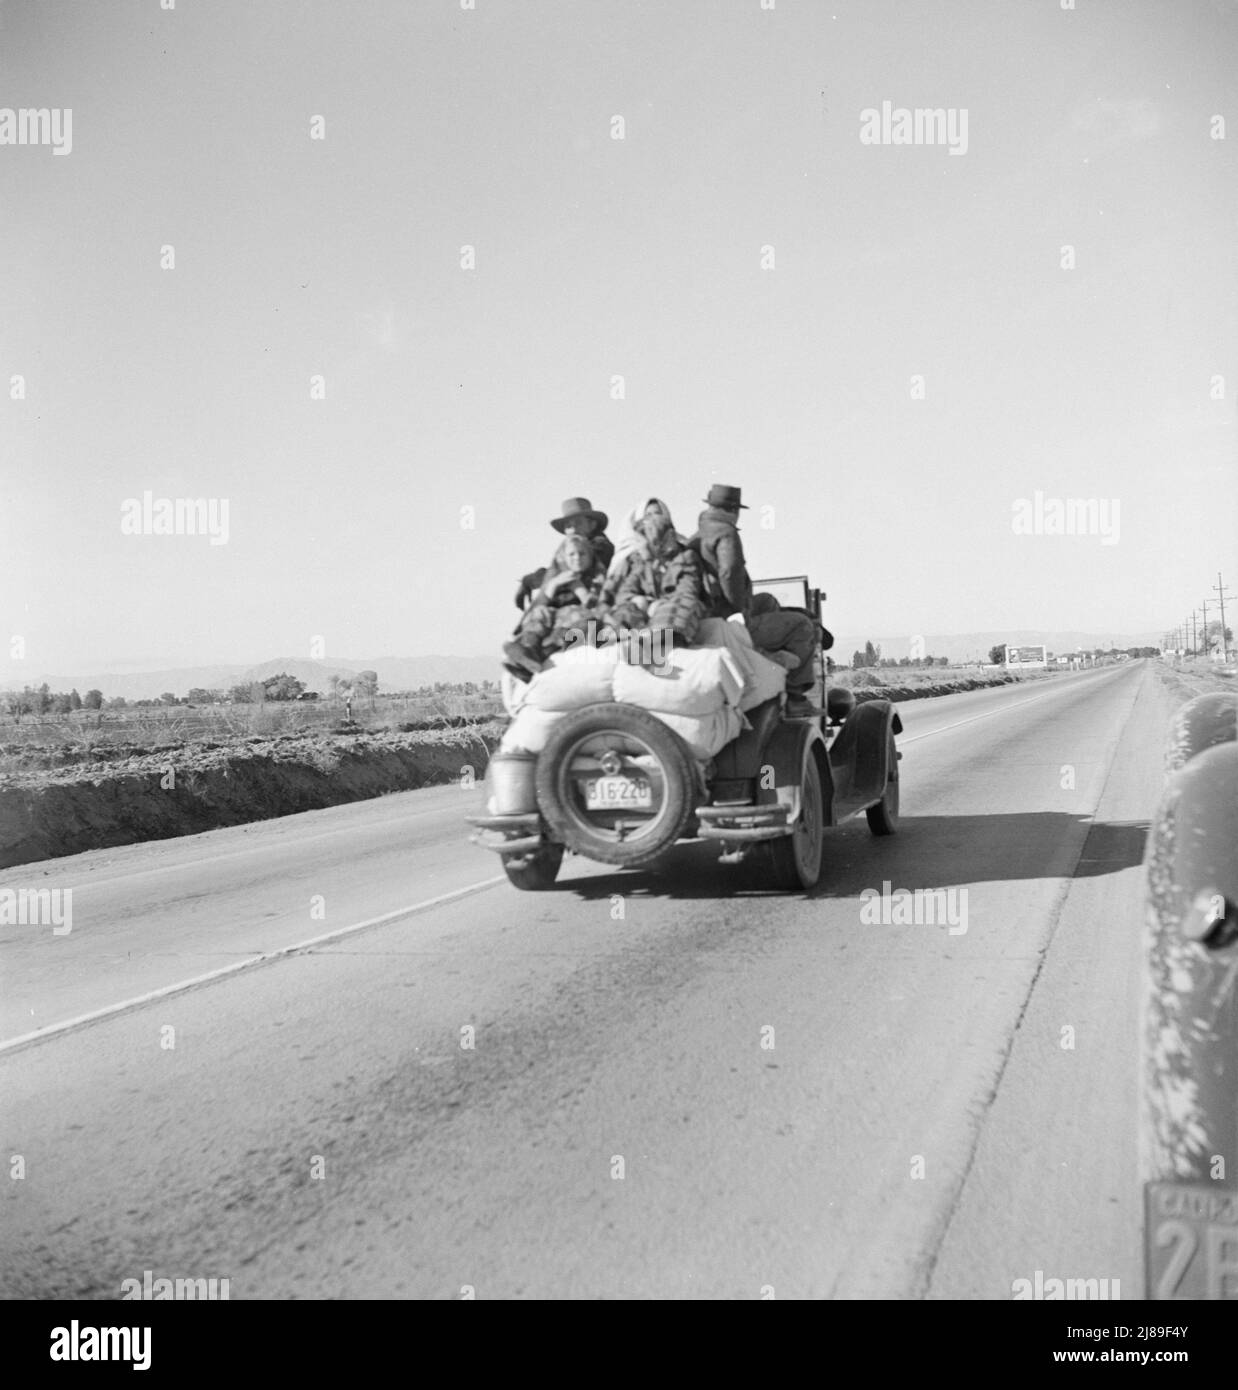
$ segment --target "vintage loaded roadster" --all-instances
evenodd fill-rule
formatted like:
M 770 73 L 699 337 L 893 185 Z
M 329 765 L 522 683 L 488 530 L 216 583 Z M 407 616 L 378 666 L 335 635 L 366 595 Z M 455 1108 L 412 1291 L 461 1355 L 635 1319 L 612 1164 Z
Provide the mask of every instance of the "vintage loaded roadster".
M 523 890 L 547 890 L 556 880 L 565 851 L 610 865 L 633 868 L 648 865 L 681 840 L 716 841 L 726 863 L 754 860 L 771 886 L 787 890 L 811 889 L 822 873 L 825 830 L 862 811 L 875 835 L 892 835 L 898 826 L 899 790 L 897 738 L 903 727 L 893 704 L 879 698 L 858 704 L 849 689 L 827 688 L 826 663 L 818 648 L 814 714 L 787 716 L 783 669 L 753 650 L 742 624 L 715 619 L 710 652 L 676 651 L 663 667 L 636 671 L 614 658 L 606 680 L 557 709 L 521 709 L 487 771 L 484 811 L 469 817 L 478 842 L 498 853 L 511 883 Z M 822 595 L 803 575 L 757 582 L 753 587 L 820 622 Z M 712 658 L 718 678 L 702 690 L 700 669 Z M 534 676 L 527 699 L 536 702 L 541 676 Z

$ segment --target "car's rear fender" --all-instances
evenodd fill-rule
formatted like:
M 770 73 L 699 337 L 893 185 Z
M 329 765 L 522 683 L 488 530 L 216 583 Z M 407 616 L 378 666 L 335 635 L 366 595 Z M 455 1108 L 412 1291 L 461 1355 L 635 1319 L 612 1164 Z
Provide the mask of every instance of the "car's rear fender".
M 811 747 L 821 773 L 825 824 L 833 824 L 834 789 L 829 757 L 824 738 L 814 723 L 803 721 L 783 721 L 774 728 L 766 743 L 756 781 L 756 800 L 758 805 L 780 804 L 787 807 L 787 825 L 793 825 L 799 816 L 801 803 L 800 787 L 805 750 Z

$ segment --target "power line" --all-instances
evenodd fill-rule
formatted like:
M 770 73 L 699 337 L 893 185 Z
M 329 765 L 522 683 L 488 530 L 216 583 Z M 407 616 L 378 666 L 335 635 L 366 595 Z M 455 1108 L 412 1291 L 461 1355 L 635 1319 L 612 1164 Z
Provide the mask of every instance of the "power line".
M 1222 581 L 1221 571 L 1218 571 L 1218 585 L 1212 587 L 1218 593 L 1221 615 L 1223 660 L 1228 663 L 1228 648 L 1226 632 L 1224 602 L 1226 597 L 1233 597 L 1228 594 Z

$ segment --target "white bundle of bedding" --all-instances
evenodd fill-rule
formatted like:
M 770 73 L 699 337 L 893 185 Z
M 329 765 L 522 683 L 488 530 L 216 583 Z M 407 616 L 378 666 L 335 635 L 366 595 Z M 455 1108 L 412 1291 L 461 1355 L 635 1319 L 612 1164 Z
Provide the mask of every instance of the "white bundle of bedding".
M 686 716 L 707 716 L 727 707 L 738 707 L 745 683 L 744 674 L 729 650 L 720 644 L 671 651 L 664 662 L 646 667 L 621 663 L 614 669 L 614 699 L 654 712 Z
M 786 671 L 777 663 L 770 660 L 755 650 L 746 627 L 742 621 L 730 621 L 719 618 L 712 618 L 702 621 L 697 640 L 709 647 L 724 647 L 732 658 L 741 674 L 743 682 L 743 692 L 738 705 L 742 711 L 747 711 L 784 692 L 786 684 Z
M 554 726 L 567 712 L 593 704 L 615 701 L 645 709 L 679 734 L 699 762 L 712 758 L 748 724 L 742 714 L 785 690 L 785 670 L 755 651 L 743 623 L 710 618 L 701 624 L 698 647 L 672 650 L 664 663 L 648 667 L 633 666 L 620 661 L 615 643 L 597 648 L 579 646 L 552 656 L 544 669 L 525 684 L 505 672 L 502 684 L 504 704 L 513 719 L 500 744 L 501 752 L 541 753 Z
M 706 762 L 738 735 L 746 721 L 737 706 L 727 705 L 707 715 L 679 715 L 656 711 L 648 712 L 681 736 L 695 760 Z M 501 739 L 500 751 L 504 753 L 524 752 L 538 754 L 543 750 L 554 726 L 567 715 L 568 711 L 545 711 L 526 704 L 516 715 Z

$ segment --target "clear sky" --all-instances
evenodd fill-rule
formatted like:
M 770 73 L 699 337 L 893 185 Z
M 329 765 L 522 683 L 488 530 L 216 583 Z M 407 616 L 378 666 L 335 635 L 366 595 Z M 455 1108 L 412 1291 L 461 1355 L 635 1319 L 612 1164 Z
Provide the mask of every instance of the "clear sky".
M 1238 394 L 1238 3 L 1223 0 L 921 0 L 545 0 L 365 0 L 175 0 L 1 0 L 0 104 L 72 110 L 72 150 L 0 144 L 0 625 L 25 639 L 25 663 L 0 661 L 0 680 L 36 670 L 137 669 L 306 655 L 316 634 L 335 657 L 494 652 L 513 621 L 515 577 L 549 558 L 560 500 L 582 492 L 616 518 L 641 497 L 660 494 L 689 531 L 711 480 L 743 486 L 750 569 L 809 573 L 828 593 L 835 631 L 918 632 L 1053 628 L 1124 632 L 1167 628 L 1206 595 L 1219 566 L 1238 590 L 1235 411 Z M 123 534 L 122 503 L 145 494 L 227 501 L 228 537 Z M 1117 537 L 1013 533 L 1012 507 L 1036 494 L 1120 503 Z M 883 106 L 966 111 L 967 147 L 862 143 L 862 112 Z

